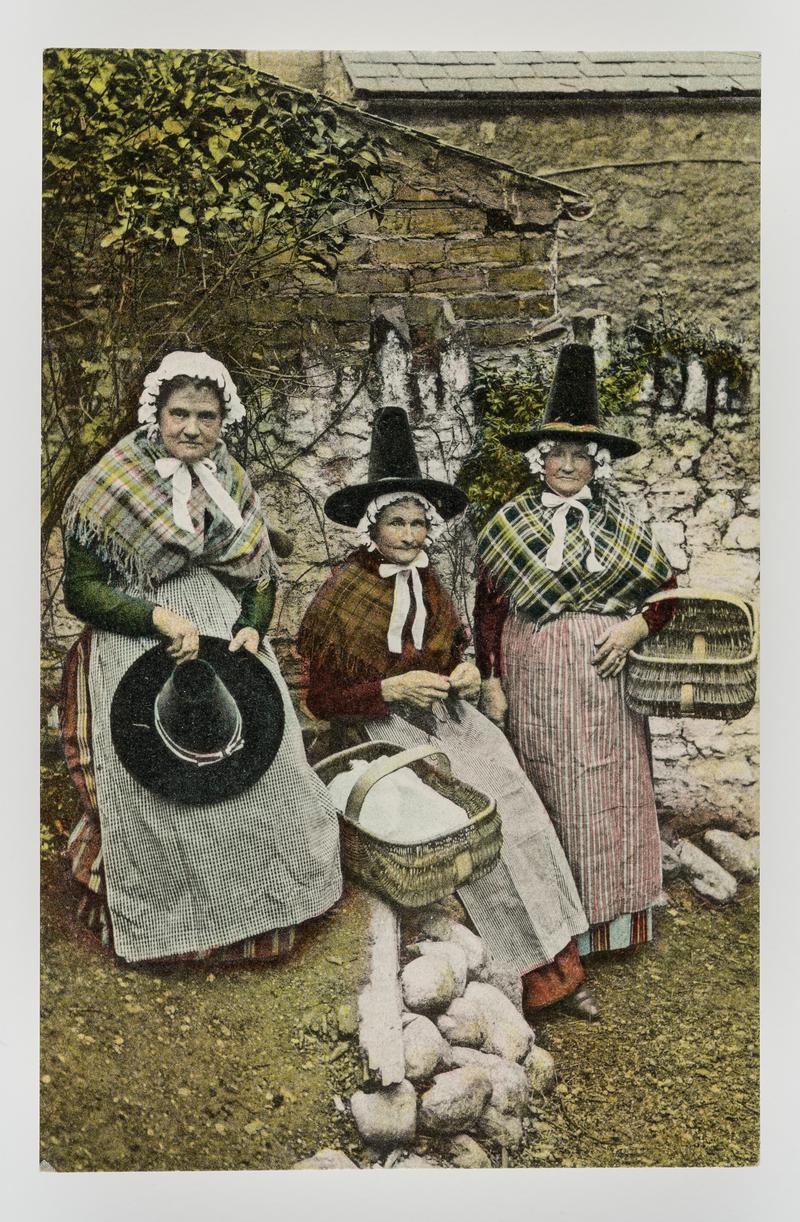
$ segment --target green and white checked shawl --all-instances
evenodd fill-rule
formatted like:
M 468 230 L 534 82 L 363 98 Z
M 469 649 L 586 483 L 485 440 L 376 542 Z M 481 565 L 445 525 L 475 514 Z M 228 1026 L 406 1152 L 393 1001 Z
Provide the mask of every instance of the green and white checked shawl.
M 541 504 L 541 487 L 532 487 L 502 507 L 478 536 L 478 553 L 493 579 L 509 599 L 513 608 L 544 622 L 566 612 L 591 612 L 601 614 L 628 614 L 636 610 L 643 600 L 663 586 L 671 573 L 668 560 L 651 533 L 609 489 L 592 486 L 593 500 L 586 503 L 601 571 L 590 574 L 584 566 L 589 544 L 580 530 L 578 511 L 569 511 L 563 565 L 557 573 L 546 568 L 545 556 L 553 538 L 552 511 Z
M 177 527 L 173 518 L 171 480 L 160 477 L 154 463 L 167 453 L 160 439 L 149 440 L 144 429 L 125 435 L 77 484 L 66 503 L 63 518 L 65 537 L 89 548 L 127 581 L 146 593 L 193 564 L 201 565 L 224 577 L 228 586 L 244 585 L 277 573 L 259 501 L 246 473 L 221 441 L 211 455 L 219 481 L 238 506 L 244 522 L 237 530 L 208 497 L 204 517 L 205 527 L 192 536 Z

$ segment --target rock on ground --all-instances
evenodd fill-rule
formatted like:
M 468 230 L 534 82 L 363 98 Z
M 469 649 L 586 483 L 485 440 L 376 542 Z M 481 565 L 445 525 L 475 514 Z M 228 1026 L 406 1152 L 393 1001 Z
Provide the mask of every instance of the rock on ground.
M 534 1032 L 507 996 L 491 984 L 472 981 L 467 987 L 464 996 L 465 1000 L 476 1005 L 482 1013 L 485 1038 L 482 1047 L 483 1051 L 495 1054 L 513 1061 L 521 1061 L 529 1051 L 534 1042 Z
M 360 1169 L 342 1150 L 326 1148 L 319 1151 L 311 1157 L 296 1162 L 291 1168 L 296 1170 L 331 1169 Z
M 486 959 L 485 947 L 481 939 L 464 925 L 435 910 L 431 910 L 422 917 L 420 928 L 433 939 L 444 942 L 451 942 L 461 947 L 466 956 L 468 972 L 471 976 L 479 971 L 484 966 Z
M 676 852 L 687 871 L 689 880 L 694 890 L 700 895 L 720 903 L 728 902 L 736 896 L 737 886 L 735 878 L 712 858 L 688 840 L 680 840 L 675 847 Z
M 440 1165 L 432 1159 L 412 1152 L 394 1162 L 390 1165 L 386 1164 L 386 1169 L 439 1169 Z
M 396 1145 L 410 1142 L 415 1135 L 417 1107 L 416 1093 L 410 1082 L 405 1080 L 399 1085 L 369 1093 L 358 1091 L 350 1099 L 352 1113 L 359 1132 L 365 1143 L 375 1146 Z
M 456 998 L 450 1005 L 445 1014 L 438 1016 L 437 1025 L 442 1035 L 452 1043 L 478 1048 L 482 1046 L 486 1037 L 483 1010 L 474 1000 L 468 1000 L 466 996 Z
M 520 1144 L 523 1137 L 522 1121 L 516 1116 L 506 1114 L 490 1106 L 485 1109 L 477 1123 L 475 1130 L 478 1136 L 498 1145 L 511 1148 Z
M 489 1074 L 483 1069 L 476 1066 L 466 1066 L 437 1075 L 431 1088 L 421 1096 L 419 1108 L 419 1128 L 429 1132 L 456 1133 L 466 1128 L 472 1127 L 480 1116 L 492 1094 L 492 1083 Z
M 458 981 L 452 967 L 444 956 L 425 955 L 407 964 L 400 975 L 404 1001 L 407 1008 L 425 1013 L 444 1011 L 459 994 Z
M 488 958 L 482 969 L 476 974 L 478 980 L 491 985 L 503 993 L 519 1012 L 522 1008 L 522 987 L 520 975 L 514 969 Z
M 421 1015 L 413 1015 L 410 1022 L 404 1025 L 403 1034 L 406 1076 L 412 1083 L 429 1078 L 441 1067 L 450 1065 L 452 1061 L 450 1046 L 431 1020 Z
M 682 862 L 671 846 L 662 841 L 661 846 L 662 872 L 664 882 L 669 882 L 679 877 L 685 872 Z
M 471 1137 L 467 1134 L 459 1134 L 451 1139 L 446 1148 L 446 1154 L 452 1166 L 460 1168 L 490 1168 L 492 1164 L 486 1151 Z
M 532 1091 L 543 1094 L 548 1094 L 555 1088 L 557 1077 L 553 1055 L 535 1044 L 525 1059 L 524 1064 L 529 1084 Z
M 475 1065 L 486 1070 L 492 1082 L 492 1092 L 489 1103 L 500 1112 L 522 1115 L 527 1108 L 529 1093 L 529 1082 L 525 1069 L 517 1063 L 467 1047 L 453 1047 L 452 1052 L 453 1061 L 456 1066 Z
M 715 861 L 736 878 L 750 882 L 758 876 L 760 865 L 759 853 L 760 849 L 760 836 L 745 839 L 732 832 L 716 829 L 705 831 L 703 838 L 704 845 Z
M 466 986 L 467 980 L 467 958 L 464 950 L 454 942 L 448 941 L 423 941 L 412 944 L 407 948 L 412 952 L 416 952 L 423 956 L 441 956 L 449 963 L 455 976 L 458 996 L 462 994 Z

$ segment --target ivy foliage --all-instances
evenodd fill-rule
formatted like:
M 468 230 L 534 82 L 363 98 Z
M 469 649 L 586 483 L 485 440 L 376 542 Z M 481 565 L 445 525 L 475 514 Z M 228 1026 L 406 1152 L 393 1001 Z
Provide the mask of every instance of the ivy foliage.
M 510 432 L 537 428 L 541 422 L 555 368 L 555 358 L 532 348 L 525 356 L 506 366 L 485 365 L 474 386 L 480 423 L 479 441 L 459 472 L 455 483 L 468 495 L 473 526 L 479 531 L 502 505 L 522 492 L 532 479 L 525 456 L 506 447 L 501 439 Z M 711 423 L 719 380 L 724 378 L 731 394 L 742 397 L 748 388 L 753 369 L 740 344 L 690 320 L 673 317 L 661 306 L 656 314 L 640 319 L 610 341 L 610 360 L 596 375 L 601 418 L 608 423 L 625 416 L 639 398 L 645 378 L 652 375 L 657 395 L 662 387 L 665 366 L 677 364 L 685 387 L 687 364 L 695 359 L 703 364 L 708 382 L 707 422 Z
M 338 112 L 320 98 L 289 91 L 223 52 L 54 50 L 46 53 L 44 67 L 43 259 L 44 271 L 44 543 L 48 539 L 72 483 L 132 420 L 144 368 L 171 347 L 207 346 L 252 388 L 270 382 L 270 355 L 262 335 L 248 326 L 248 302 L 276 291 L 297 270 L 330 276 L 347 235 L 346 220 L 359 211 L 377 215 L 386 192 L 382 140 L 343 128 Z

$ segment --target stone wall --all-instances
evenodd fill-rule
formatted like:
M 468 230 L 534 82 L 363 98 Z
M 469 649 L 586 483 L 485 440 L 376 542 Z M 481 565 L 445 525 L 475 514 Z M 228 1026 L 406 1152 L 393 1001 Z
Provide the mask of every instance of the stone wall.
M 630 433 L 643 445 L 640 454 L 619 464 L 618 487 L 633 500 L 642 519 L 652 521 L 654 532 L 668 554 L 681 586 L 735 594 L 757 603 L 759 564 L 757 418 L 745 404 L 721 400 L 711 429 L 705 419 L 705 388 L 701 369 L 689 381 L 693 389 L 682 402 L 667 390 L 658 402 L 647 384 L 630 417 Z M 664 818 L 678 817 L 681 827 L 726 826 L 747 835 L 758 830 L 758 708 L 745 718 L 728 723 L 707 720 L 651 718 L 650 723 L 658 804 Z
M 494 157 L 533 174 L 556 173 L 555 182 L 586 192 L 596 206 L 593 217 L 576 232 L 563 234 L 559 249 L 559 304 L 570 314 L 588 306 L 609 313 L 617 326 L 629 320 L 639 307 L 654 308 L 659 293 L 676 314 L 695 313 L 701 322 L 744 337 L 753 348 L 757 345 L 759 318 L 759 114 L 757 101 L 707 98 L 654 101 L 625 98 L 555 102 L 542 98 L 526 105 L 488 96 L 465 105 L 441 100 L 370 99 L 372 110 L 436 135 L 444 141 Z

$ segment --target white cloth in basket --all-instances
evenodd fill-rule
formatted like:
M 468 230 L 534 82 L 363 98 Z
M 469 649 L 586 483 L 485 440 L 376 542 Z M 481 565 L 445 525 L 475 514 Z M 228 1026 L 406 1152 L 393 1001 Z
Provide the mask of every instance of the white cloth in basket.
M 378 781 L 364 798 L 358 824 L 369 833 L 390 843 L 411 844 L 423 842 L 455 831 L 469 823 L 466 811 L 428 786 L 408 767 L 403 767 Z M 358 778 L 372 763 L 384 762 L 391 757 L 382 756 L 370 761 L 358 759 L 351 761 L 349 769 L 337 775 L 327 787 L 334 804 L 344 812 L 349 794 Z

